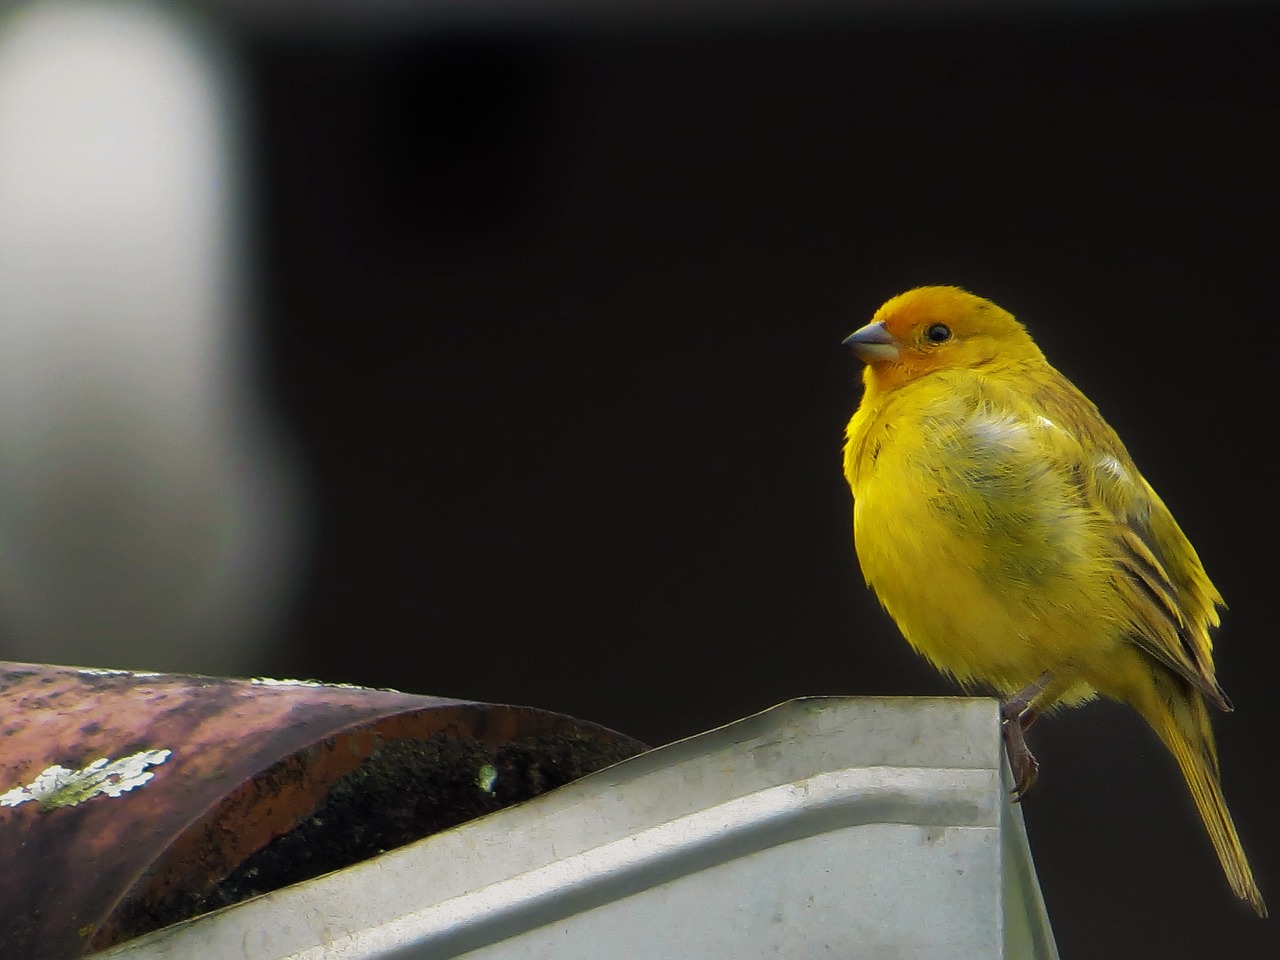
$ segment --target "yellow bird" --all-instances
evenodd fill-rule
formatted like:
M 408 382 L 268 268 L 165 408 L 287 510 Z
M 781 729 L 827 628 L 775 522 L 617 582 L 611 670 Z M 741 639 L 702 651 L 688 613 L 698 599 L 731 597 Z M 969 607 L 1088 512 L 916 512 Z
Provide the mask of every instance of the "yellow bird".
M 1177 760 L 1233 891 L 1264 917 L 1266 908 L 1224 800 L 1207 703 L 1228 711 L 1231 707 L 1215 678 L 1209 629 L 1218 626 L 1220 599 L 1193 547 L 1092 402 L 1050 364 L 1022 325 L 998 305 L 955 287 L 916 288 L 892 299 L 845 342 L 865 364 L 863 400 L 847 426 L 843 469 L 852 491 L 856 550 L 866 580 L 911 645 L 942 671 L 968 686 L 985 686 L 1002 695 L 1005 740 L 1021 798 L 1034 781 L 1037 767 L 1022 734 L 1040 712 L 1102 695 L 1134 706 Z

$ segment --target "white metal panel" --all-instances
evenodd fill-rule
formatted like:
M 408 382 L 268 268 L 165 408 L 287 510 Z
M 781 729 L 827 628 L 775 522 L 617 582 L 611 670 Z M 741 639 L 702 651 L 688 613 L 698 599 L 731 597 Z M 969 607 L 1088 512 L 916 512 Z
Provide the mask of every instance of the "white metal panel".
M 995 703 L 976 699 L 815 699 L 791 701 L 759 715 L 645 754 L 558 790 L 342 871 L 161 931 L 109 955 L 134 960 L 198 956 L 260 960 L 425 960 L 466 955 L 473 960 L 732 957 L 1057 958 L 1017 807 L 1010 802 Z

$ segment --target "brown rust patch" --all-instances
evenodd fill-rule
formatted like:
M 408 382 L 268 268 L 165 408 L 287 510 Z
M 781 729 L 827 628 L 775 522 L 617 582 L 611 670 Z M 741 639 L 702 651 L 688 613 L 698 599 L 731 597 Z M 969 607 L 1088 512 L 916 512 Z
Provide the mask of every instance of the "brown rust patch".
M 217 678 L 87 671 L 37 665 L 4 664 L 0 666 L 0 712 L 7 724 L 0 745 L 0 793 L 27 783 L 52 764 L 78 770 L 101 757 L 113 759 L 146 750 L 172 750 L 149 782 L 117 797 L 96 796 L 74 806 L 42 811 L 36 802 L 0 808 L 0 847 L 7 868 L 0 873 L 0 955 L 69 960 L 205 910 L 356 862 L 378 852 L 536 794 L 644 749 L 640 743 L 592 724 L 529 708 L 456 701 L 362 688 L 267 684 Z M 497 774 L 487 790 L 476 778 L 487 763 Z

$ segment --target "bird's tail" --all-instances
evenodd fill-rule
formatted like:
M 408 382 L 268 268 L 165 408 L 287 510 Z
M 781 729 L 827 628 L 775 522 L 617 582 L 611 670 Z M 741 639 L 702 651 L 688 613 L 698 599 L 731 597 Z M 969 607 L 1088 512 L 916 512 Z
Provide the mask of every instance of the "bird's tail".
M 1237 896 L 1248 902 L 1261 917 L 1267 916 L 1267 909 L 1241 844 L 1221 789 L 1216 750 L 1208 709 L 1201 695 L 1188 687 L 1178 677 L 1160 677 L 1156 706 L 1148 720 L 1177 761 L 1230 885 Z

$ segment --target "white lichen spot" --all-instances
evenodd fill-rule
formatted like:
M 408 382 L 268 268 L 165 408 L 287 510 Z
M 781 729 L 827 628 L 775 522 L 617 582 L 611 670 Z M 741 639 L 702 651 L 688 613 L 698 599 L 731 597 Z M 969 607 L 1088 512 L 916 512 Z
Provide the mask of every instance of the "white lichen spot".
M 30 784 L 13 788 L 0 796 L 0 806 L 14 807 L 29 801 L 36 801 L 42 811 L 76 805 L 98 795 L 117 797 L 142 785 L 155 776 L 146 769 L 165 762 L 172 753 L 169 749 L 143 751 L 114 761 L 102 757 L 82 769 L 75 770 L 56 765 L 46 768 Z
M 255 677 L 249 680 L 250 684 L 269 687 L 303 687 L 315 689 L 352 690 L 375 690 L 379 692 L 400 693 L 400 691 L 390 688 L 372 688 L 356 684 L 344 683 L 331 683 L 314 680 Z
M 492 794 L 498 777 L 498 773 L 496 767 L 492 764 L 484 764 L 479 770 L 476 780 L 477 785 L 482 791 Z
M 73 671 L 82 676 L 104 677 L 127 676 L 146 679 L 166 676 L 158 672 L 145 672 L 120 669 L 88 667 L 78 667 Z

